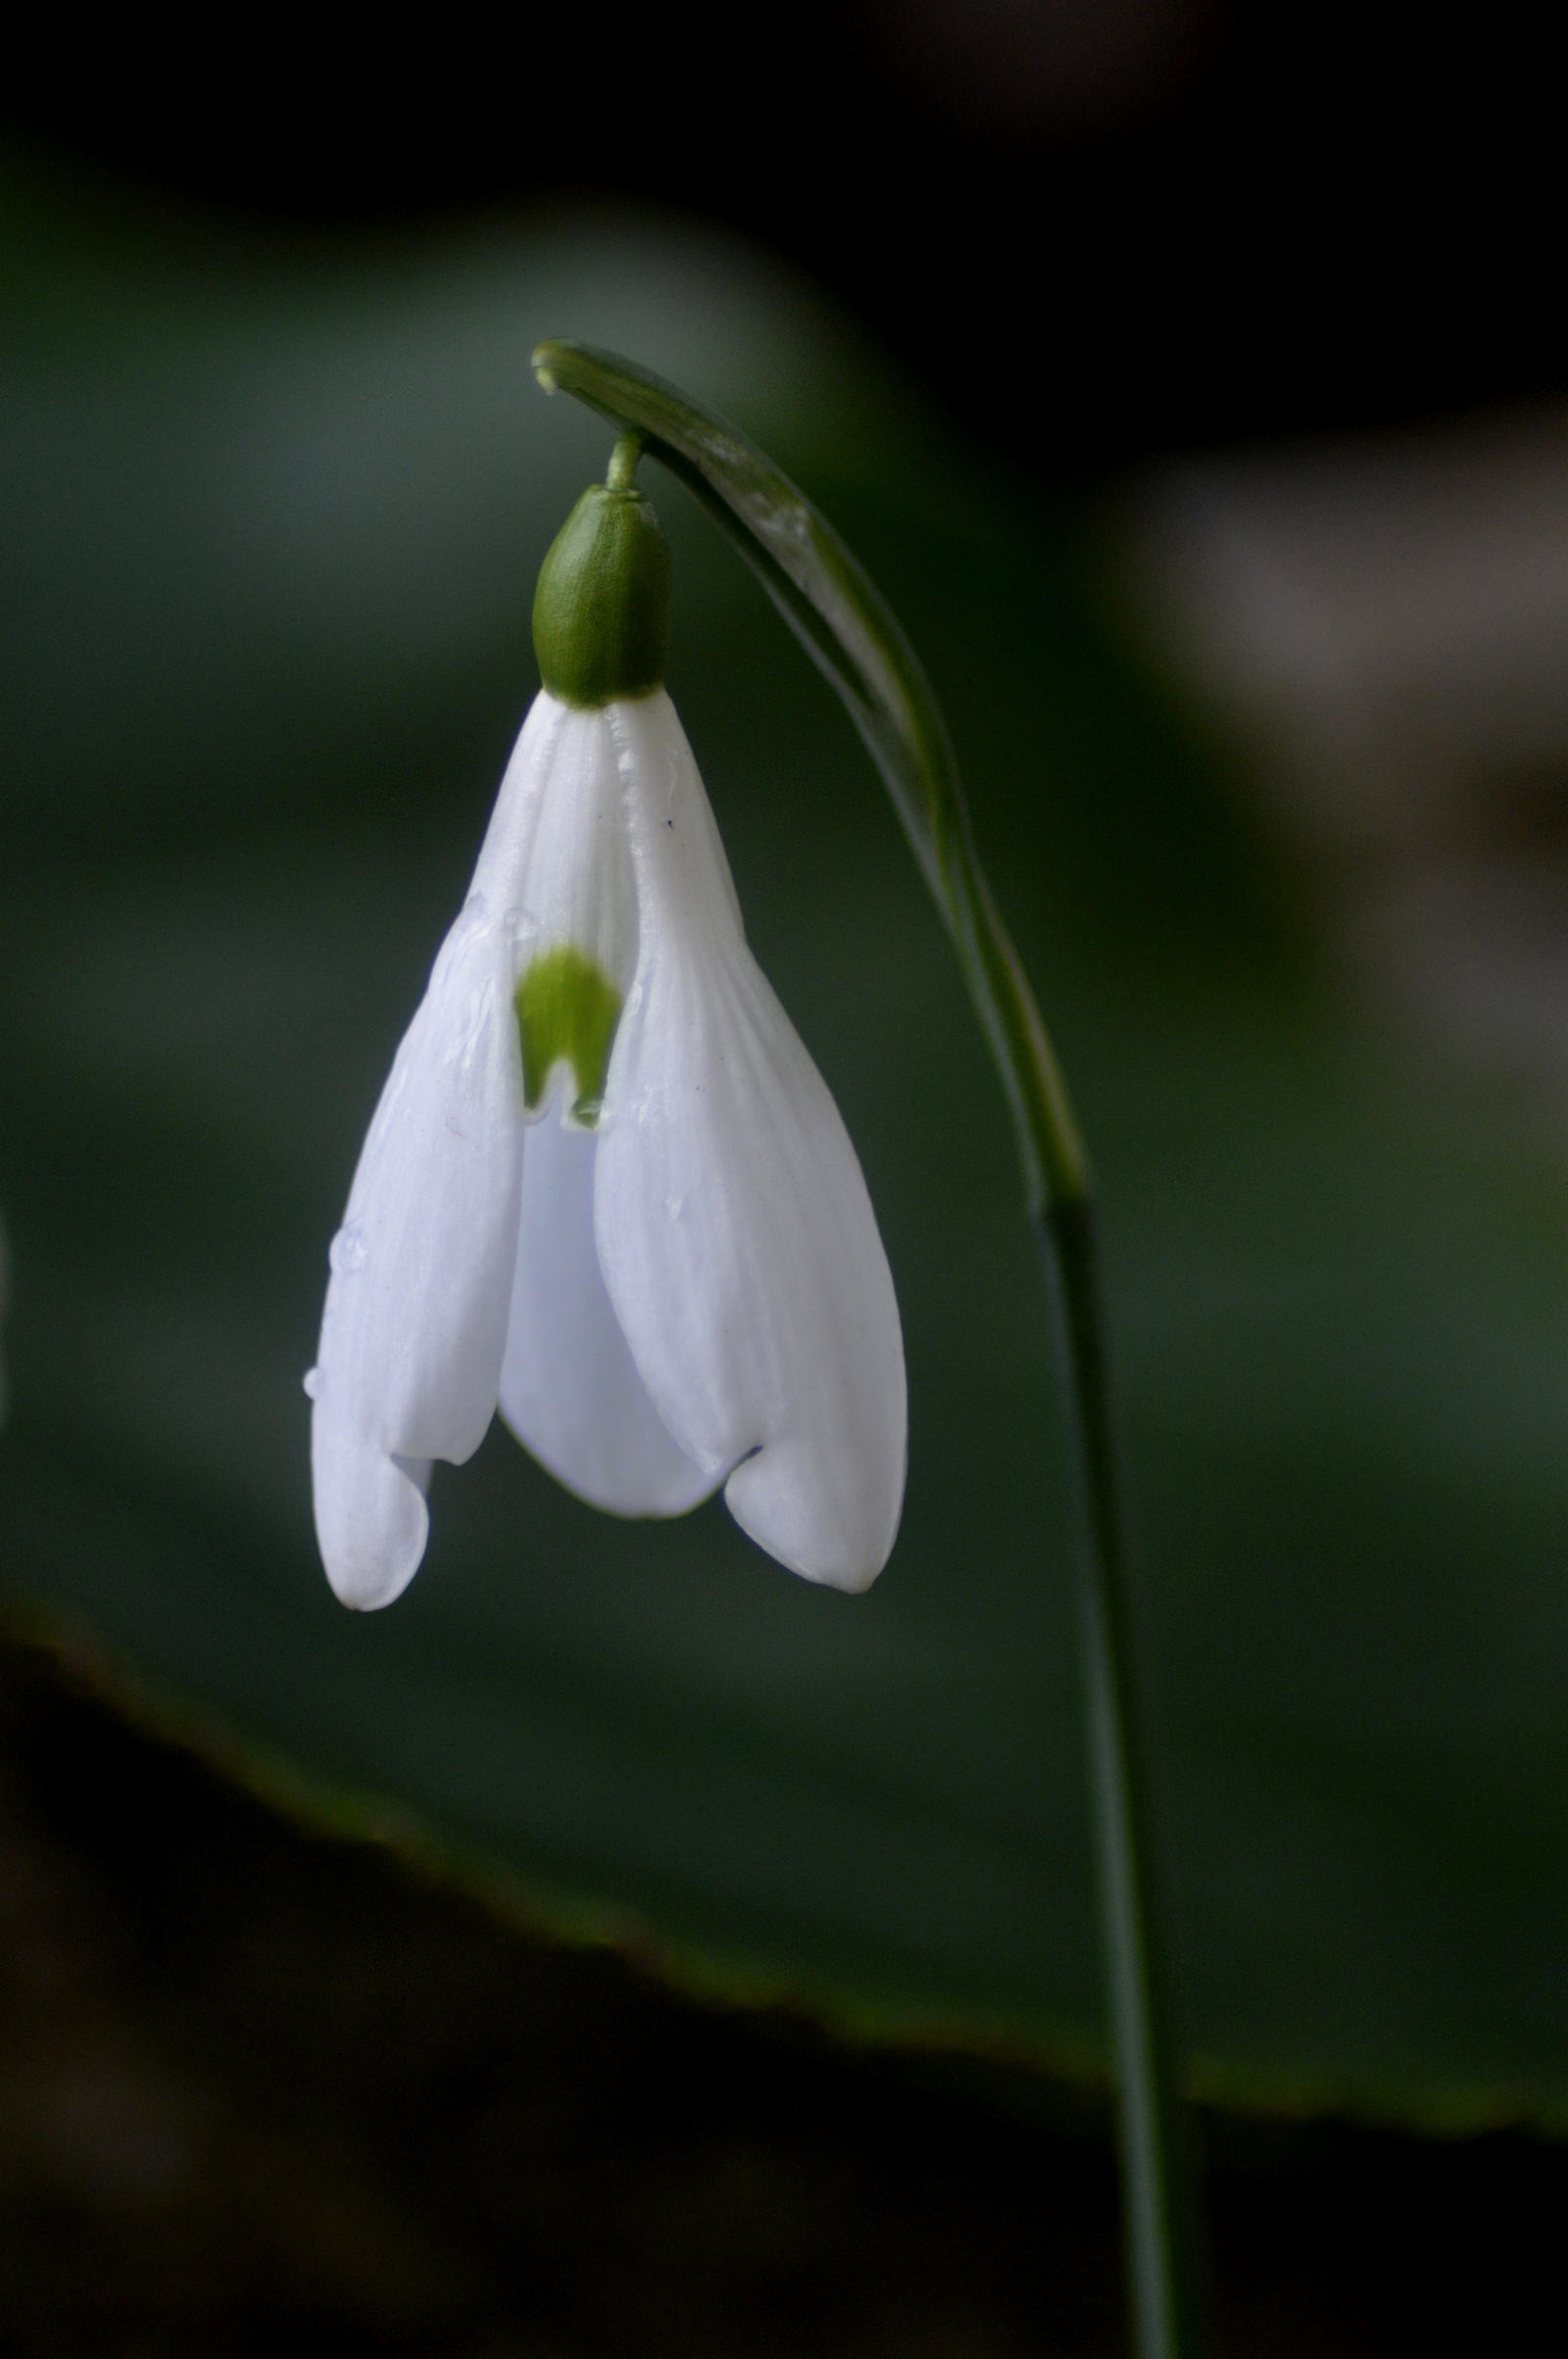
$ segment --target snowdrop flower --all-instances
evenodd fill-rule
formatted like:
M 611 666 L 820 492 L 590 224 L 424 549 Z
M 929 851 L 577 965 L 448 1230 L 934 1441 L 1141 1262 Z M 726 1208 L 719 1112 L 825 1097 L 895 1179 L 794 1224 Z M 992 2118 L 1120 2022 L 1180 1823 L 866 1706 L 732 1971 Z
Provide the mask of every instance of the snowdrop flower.
M 747 947 L 733 883 L 692 753 L 662 682 L 669 597 L 667 548 L 623 444 L 605 483 L 586 492 L 545 561 L 533 616 L 542 682 L 506 773 L 466 904 L 446 939 L 372 1119 L 336 1240 L 312 1394 L 316 1525 L 329 1581 L 345 1604 L 375 1608 L 400 1595 L 423 1556 L 432 1460 L 466 1461 L 496 1410 L 542 1464 L 581 1499 L 619 1515 L 678 1515 L 718 1488 L 746 1533 L 797 1574 L 856 1592 L 869 1585 L 889 1555 L 900 1516 L 906 1446 L 904 1353 L 892 1283 L 857 1155 L 827 1089 Z

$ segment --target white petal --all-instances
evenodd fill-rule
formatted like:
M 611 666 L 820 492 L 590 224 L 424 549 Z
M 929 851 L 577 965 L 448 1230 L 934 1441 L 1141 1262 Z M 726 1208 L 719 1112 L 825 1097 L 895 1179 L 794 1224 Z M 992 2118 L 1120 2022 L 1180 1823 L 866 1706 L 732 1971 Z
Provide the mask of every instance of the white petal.
M 596 963 L 619 992 L 625 993 L 635 966 L 637 932 L 633 877 L 626 842 L 615 739 L 606 711 L 573 709 L 541 691 L 531 708 L 505 778 L 473 884 L 497 909 L 511 909 L 518 939 L 519 970 L 533 954 L 567 943 Z
M 470 886 L 470 896 L 479 895 L 497 911 L 515 910 L 521 877 L 532 846 L 545 785 L 553 770 L 558 743 L 573 715 L 570 708 L 543 692 L 534 698 L 507 764 Z
M 422 1559 L 429 1528 L 425 1497 L 431 1461 L 416 1461 L 386 1453 L 357 1431 L 351 1421 L 333 1418 L 318 1407 L 313 1419 L 312 1451 L 316 1521 L 320 1549 L 334 1593 L 344 1605 L 367 1610 L 390 1604 L 409 1584 Z
M 386 1603 L 413 1576 L 425 1543 L 423 1489 L 432 1457 L 462 1462 L 478 1447 L 494 1409 L 510 1302 L 521 1178 L 521 1074 L 512 992 L 513 941 L 509 918 L 476 892 L 446 938 L 423 1001 L 398 1052 L 360 1158 L 343 1228 L 334 1243 L 314 1392 L 313 1456 L 318 1536 L 329 1580 L 346 1602 Z
M 671 1515 L 684 1512 L 715 1488 L 717 1475 L 701 1471 L 675 1445 L 649 1399 L 613 1312 L 600 1272 L 592 1231 L 596 1133 L 564 1127 L 553 1110 L 526 1135 L 519 1241 L 509 1335 L 500 1383 L 500 1410 L 516 1436 L 561 1483 L 595 1506 L 625 1515 Z
M 716 1474 L 702 1472 L 679 1450 L 654 1409 L 610 1304 L 594 1251 L 592 1203 L 595 1142 L 593 1131 L 564 1124 L 577 1091 L 568 1063 L 557 1063 L 555 1082 L 528 1132 L 509 1337 L 500 1385 L 501 1411 L 517 1437 L 563 1484 L 596 1506 L 627 1515 L 682 1513 L 716 1487 Z M 615 737 L 605 711 L 575 711 L 544 697 L 529 772 L 538 782 L 528 820 L 516 832 L 523 849 L 507 885 L 517 918 L 519 973 L 535 958 L 566 946 L 588 959 L 618 995 L 624 995 L 635 969 L 637 941 L 635 897 Z
M 766 1549 L 803 1576 L 852 1590 L 867 1587 L 890 1553 L 901 1511 L 906 1452 L 906 1394 L 902 1340 L 892 1283 L 858 1162 L 830 1095 L 742 939 L 729 871 L 693 757 L 665 695 L 609 707 L 617 734 L 638 900 L 639 964 L 613 1049 L 597 1153 L 595 1242 L 612 1302 L 660 1416 L 689 1457 L 714 1473 L 733 1466 L 725 1497 L 739 1523 Z

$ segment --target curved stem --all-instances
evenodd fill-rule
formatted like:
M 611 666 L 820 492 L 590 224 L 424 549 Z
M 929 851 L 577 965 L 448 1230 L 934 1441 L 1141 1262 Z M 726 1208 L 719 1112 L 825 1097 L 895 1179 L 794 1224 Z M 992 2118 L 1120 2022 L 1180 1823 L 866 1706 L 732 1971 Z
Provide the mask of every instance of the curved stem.
M 1071 1427 L 1080 1521 L 1079 1593 L 1097 1859 L 1119 2095 L 1129 2266 L 1138 2349 L 1143 2359 L 1195 2359 L 1200 2346 L 1198 2209 L 1164 1968 L 1159 1845 L 1151 1786 L 1149 1717 L 1126 1539 L 1089 1165 L 1068 1094 L 1036 1003 L 980 866 L 947 728 L 918 660 L 886 603 L 833 528 L 763 454 L 733 426 L 634 363 L 568 342 L 547 342 L 532 359 L 545 390 L 565 389 L 598 411 L 677 475 L 732 542 L 844 701 L 883 778 L 943 916 L 1014 1117 L 1028 1211 L 1044 1245 Z

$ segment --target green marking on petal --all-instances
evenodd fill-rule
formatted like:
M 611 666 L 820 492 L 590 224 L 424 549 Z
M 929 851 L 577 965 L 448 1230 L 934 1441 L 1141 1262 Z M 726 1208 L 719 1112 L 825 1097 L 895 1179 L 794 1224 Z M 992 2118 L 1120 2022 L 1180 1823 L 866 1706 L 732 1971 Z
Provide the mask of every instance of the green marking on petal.
M 562 1060 L 571 1066 L 576 1092 L 570 1110 L 572 1119 L 589 1129 L 596 1125 L 601 1107 L 610 1055 L 622 1005 L 621 995 L 594 960 L 570 944 L 554 947 L 531 961 L 519 981 L 514 995 L 521 1039 L 525 1106 L 532 1111 L 543 1104 L 551 1073 Z

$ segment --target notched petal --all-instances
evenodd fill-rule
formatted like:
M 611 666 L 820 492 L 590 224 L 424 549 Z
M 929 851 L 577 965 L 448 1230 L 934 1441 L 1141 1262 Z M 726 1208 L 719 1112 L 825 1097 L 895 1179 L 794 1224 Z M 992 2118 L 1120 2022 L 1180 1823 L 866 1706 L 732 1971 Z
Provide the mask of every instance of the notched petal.
M 521 1218 L 509 1338 L 500 1382 L 500 1411 L 517 1438 L 561 1483 L 591 1505 L 624 1516 L 668 1516 L 683 1513 L 715 1489 L 718 1476 L 696 1467 L 678 1448 L 653 1405 L 613 1313 L 599 1266 L 593 1233 L 593 1185 L 597 1143 L 592 1133 L 562 1125 L 553 1107 L 529 1133 L 525 1156 Z

